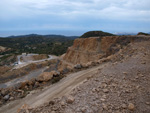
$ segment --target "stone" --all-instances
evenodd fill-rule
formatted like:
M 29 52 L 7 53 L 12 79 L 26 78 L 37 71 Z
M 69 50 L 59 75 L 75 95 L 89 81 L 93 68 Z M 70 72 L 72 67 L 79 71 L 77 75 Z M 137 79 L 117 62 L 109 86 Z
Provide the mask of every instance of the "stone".
M 35 82 L 34 87 L 35 88 L 39 87 L 39 82 Z
M 146 62 L 144 61 L 142 61 L 141 64 L 146 64 Z
M 82 108 L 81 109 L 82 113 L 85 113 L 86 112 L 86 108 L 84 107 Z
M 88 68 L 88 64 L 84 63 L 81 64 L 83 68 Z
M 99 99 L 103 102 L 106 100 L 103 98 Z
M 2 88 L 1 93 L 3 96 L 7 94 L 8 94 L 8 90 L 3 89 Z
M 110 91 L 107 89 L 103 89 L 104 94 L 105 93 L 108 93 Z
M 25 81 L 24 83 L 23 81 L 19 87 L 19 89 L 25 89 L 23 88 L 27 87 L 27 85 L 28 81 Z
M 146 102 L 147 105 L 150 105 L 150 102 Z
M 50 113 L 57 113 L 55 111 L 51 111 Z
M 67 98 L 67 103 L 70 104 L 71 104 L 75 101 L 74 97 L 70 96 Z
M 108 110 L 108 108 L 106 104 L 102 104 L 102 106 L 104 110 Z
M 65 106 L 65 102 L 63 100 L 61 103 L 61 106 Z
M 88 67 L 92 65 L 92 62 L 89 62 L 86 64 Z
M 101 88 L 106 88 L 107 86 L 107 84 L 106 83 L 102 83 L 101 86 Z
M 133 111 L 135 108 L 134 104 L 133 103 L 129 103 L 128 108 L 128 109 Z
M 7 101 L 10 97 L 11 96 L 8 95 L 4 96 L 4 100 Z
M 123 74 L 127 75 L 127 72 L 123 72 Z
M 0 101 L 0 105 L 4 104 L 2 103 L 4 102 Z
M 92 92 L 96 92 L 96 88 L 94 88 L 93 87 Z
M 10 101 L 14 100 L 14 97 L 10 97 L 9 99 Z
M 126 104 L 122 104 L 122 108 L 125 109 L 127 108 L 127 105 Z
M 49 105 L 54 105 L 55 103 L 52 99 L 49 103 Z
M 48 80 L 52 79 L 53 75 L 56 75 L 58 73 L 56 71 L 52 71 L 50 72 L 44 72 L 40 75 L 38 76 L 37 80 L 40 81 L 50 81 Z
M 81 64 L 77 64 L 73 67 L 76 69 L 81 69 L 82 68 Z
M 108 97 L 105 95 L 103 95 L 102 98 L 106 99 Z
M 68 65 L 66 68 L 69 72 L 72 72 L 73 71 L 73 67 Z M 59 73 L 59 75 L 60 75 L 60 74 Z

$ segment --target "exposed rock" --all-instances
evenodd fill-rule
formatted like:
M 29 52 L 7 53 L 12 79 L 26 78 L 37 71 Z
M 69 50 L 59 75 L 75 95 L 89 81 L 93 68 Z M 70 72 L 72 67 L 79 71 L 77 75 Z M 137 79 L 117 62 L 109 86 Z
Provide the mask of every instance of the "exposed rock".
M 25 81 L 24 83 L 23 81 L 19 87 L 19 89 L 21 89 L 25 88 L 28 82 L 29 81 Z
M 7 96 L 4 96 L 4 100 L 6 101 L 9 100 L 10 96 L 9 95 L 5 95 Z
M 35 82 L 34 87 L 35 88 L 39 87 L 39 82 Z
M 108 93 L 110 91 L 107 89 L 103 89 L 104 94 L 105 93 Z
M 2 103 L 4 102 L 0 101 L 0 105 L 4 104 Z
M 57 113 L 55 111 L 51 111 L 51 113 Z
M 82 68 L 81 64 L 77 64 L 73 67 L 76 69 L 81 69 Z
M 86 112 L 86 108 L 84 107 L 82 108 L 81 109 L 82 113 L 85 113 Z
M 1 92 L 1 93 L 4 97 L 7 93 L 8 95 L 8 90 L 4 89 L 2 89 Z
M 73 71 L 73 67 L 68 65 L 67 68 L 69 72 L 72 72 Z
M 67 98 L 67 102 L 68 104 L 72 104 L 75 100 L 75 98 L 71 96 L 68 96 Z
M 104 110 L 108 110 L 108 106 L 106 104 L 102 104 L 102 106 Z
M 14 100 L 14 97 L 10 97 L 9 99 L 10 101 Z
M 133 103 L 129 103 L 128 108 L 130 110 L 134 110 L 135 108 L 135 107 Z
M 65 106 L 65 102 L 63 100 L 61 103 L 61 106 Z
M 109 61 L 110 59 L 111 58 L 107 58 L 103 61 L 99 62 L 98 60 L 107 56 L 109 56 L 117 52 L 125 45 L 126 45 L 138 37 L 124 36 L 108 36 L 110 37 L 105 36 L 103 37 L 97 37 L 83 38 L 79 38 L 75 40 L 73 46 L 69 47 L 66 53 L 63 58 L 63 60 L 67 60 L 65 61 L 75 64 L 79 64 L 86 63 L 92 61 L 98 61 L 98 63 L 105 62 Z M 119 56 L 122 57 L 122 55 Z
M 127 72 L 123 72 L 123 74 L 127 75 L 128 73 Z
M 106 101 L 104 98 L 99 99 L 103 102 Z
M 83 63 L 81 64 L 83 68 L 88 68 L 89 66 L 87 63 Z
M 52 72 L 45 72 L 40 75 L 39 76 L 37 79 L 39 81 L 48 81 L 54 76 L 52 75 L 56 75 L 59 74 L 55 71 L 50 71 Z
M 49 105 L 54 105 L 55 101 L 51 100 L 49 103 Z
M 127 105 L 126 104 L 122 104 L 122 108 L 125 109 L 127 108 Z
M 147 105 L 150 105 L 150 102 L 146 102 Z

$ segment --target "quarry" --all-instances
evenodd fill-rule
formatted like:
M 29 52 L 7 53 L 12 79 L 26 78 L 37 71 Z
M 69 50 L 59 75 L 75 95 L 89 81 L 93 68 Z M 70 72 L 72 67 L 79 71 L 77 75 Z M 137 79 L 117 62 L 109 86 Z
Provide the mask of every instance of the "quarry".
M 69 113 L 149 113 L 150 111 L 150 42 L 150 36 L 148 35 L 138 34 L 140 35 L 112 36 L 94 36 L 83 38 L 79 38 L 75 39 L 73 45 L 67 49 L 66 53 L 60 56 L 40 56 L 40 58 L 34 57 L 36 60 L 21 66 L 17 65 L 13 70 L 9 71 L 1 76 L 0 87 L 0 113 Z M 26 62 L 26 56 L 27 55 L 23 54 L 18 57 L 18 62 Z M 17 63 L 22 64 L 24 63 Z

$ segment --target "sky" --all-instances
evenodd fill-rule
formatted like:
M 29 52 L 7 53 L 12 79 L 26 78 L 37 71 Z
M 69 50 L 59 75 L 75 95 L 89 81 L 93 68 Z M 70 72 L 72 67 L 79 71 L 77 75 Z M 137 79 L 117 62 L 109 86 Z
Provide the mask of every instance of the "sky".
M 150 0 L 0 0 L 0 36 L 14 35 L 23 34 L 37 33 L 42 34 L 52 34 L 75 35 L 80 35 L 85 32 L 95 30 L 100 30 L 113 33 L 120 32 L 150 32 Z

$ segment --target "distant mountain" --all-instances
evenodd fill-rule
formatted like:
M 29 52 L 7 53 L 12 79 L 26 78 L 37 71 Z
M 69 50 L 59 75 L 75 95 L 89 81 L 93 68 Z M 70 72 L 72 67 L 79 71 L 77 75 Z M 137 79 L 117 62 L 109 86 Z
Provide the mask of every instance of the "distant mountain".
M 105 36 L 114 36 L 114 34 L 109 33 L 101 31 L 90 31 L 85 33 L 81 36 L 79 37 L 81 38 L 85 38 L 92 37 Z
M 138 33 L 134 33 L 124 32 L 118 32 L 113 34 L 118 35 L 136 35 Z
M 79 37 L 77 36 L 71 36 L 57 35 L 42 35 L 34 34 L 30 34 L 28 35 L 24 35 L 14 36 L 4 37 L 7 38 L 22 38 L 35 37 L 39 37 L 52 38 L 64 38 L 73 39 L 73 40 Z

